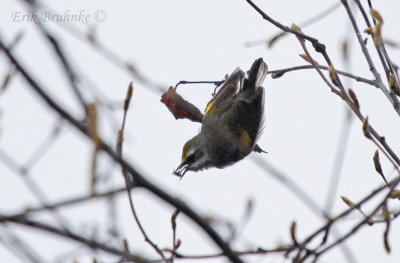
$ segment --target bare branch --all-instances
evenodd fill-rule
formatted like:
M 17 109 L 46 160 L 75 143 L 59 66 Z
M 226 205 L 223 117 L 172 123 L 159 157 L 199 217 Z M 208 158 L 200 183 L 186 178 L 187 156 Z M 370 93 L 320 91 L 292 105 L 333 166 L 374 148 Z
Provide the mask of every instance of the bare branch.
M 121 250 L 117 248 L 105 245 L 105 243 L 94 240 L 89 239 L 83 236 L 73 233 L 70 231 L 60 229 L 53 226 L 49 225 L 39 222 L 27 219 L 23 217 L 19 217 L 15 218 L 8 218 L 6 221 L 34 228 L 39 229 L 59 235 L 79 242 L 85 245 L 90 248 L 104 251 L 121 257 L 127 259 L 131 260 L 135 262 L 143 263 L 147 263 L 150 261 L 143 258 L 142 256 L 129 253 L 124 250 Z M 4 219 L 2 215 L 0 215 L 0 221 Z

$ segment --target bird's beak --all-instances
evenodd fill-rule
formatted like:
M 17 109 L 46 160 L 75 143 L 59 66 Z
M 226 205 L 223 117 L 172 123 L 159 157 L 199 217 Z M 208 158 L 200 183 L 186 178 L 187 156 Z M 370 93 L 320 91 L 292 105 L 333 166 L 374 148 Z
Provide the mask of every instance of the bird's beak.
M 176 170 L 174 170 L 173 174 L 181 178 L 182 180 L 182 178 L 187 171 L 188 167 L 187 162 L 185 161 L 181 163 Z

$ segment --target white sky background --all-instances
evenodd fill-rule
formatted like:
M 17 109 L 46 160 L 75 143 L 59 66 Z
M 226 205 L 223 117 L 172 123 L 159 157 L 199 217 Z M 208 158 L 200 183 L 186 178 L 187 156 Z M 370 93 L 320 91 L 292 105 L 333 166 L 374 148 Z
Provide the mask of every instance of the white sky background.
M 186 120 L 176 120 L 160 101 L 160 93 L 152 91 L 102 57 L 86 43 L 78 40 L 55 23 L 44 23 L 58 39 L 76 71 L 89 79 L 112 101 L 120 102 L 124 99 L 129 82 L 133 81 L 134 93 L 127 121 L 124 156 L 150 180 L 187 203 L 199 213 L 240 222 L 248 198 L 254 199 L 253 214 L 240 239 L 233 247 L 240 249 L 255 247 L 272 248 L 290 241 L 289 226 L 295 220 L 300 241 L 325 223 L 280 182 L 258 167 L 252 159 L 260 157 L 286 174 L 301 187 L 322 207 L 325 203 L 341 129 L 346 115 L 344 103 L 333 94 L 314 70 L 306 70 L 289 73 L 278 79 L 266 78 L 265 125 L 259 144 L 268 154 L 254 154 L 233 166 L 221 170 L 213 169 L 197 173 L 187 173 L 181 182 L 171 173 L 179 164 L 183 144 L 199 131 L 200 125 Z M 298 55 L 303 52 L 296 38 L 288 35 L 269 50 L 264 45 L 248 48 L 244 43 L 270 37 L 280 31 L 264 20 L 244 0 L 228 1 L 52 1 L 46 4 L 60 13 L 69 12 L 91 14 L 89 25 L 73 21 L 69 25 L 84 31 L 94 27 L 99 41 L 119 56 L 133 63 L 142 74 L 167 88 L 181 80 L 220 80 L 238 66 L 247 71 L 255 58 L 262 57 L 271 70 L 306 64 Z M 18 75 L 0 98 L 0 148 L 21 163 L 27 161 L 41 143 L 45 140 L 58 119 Z M 13 12 L 28 13 L 23 1 L 2 0 L 0 7 L 0 34 L 5 43 L 9 43 L 21 29 L 25 34 L 14 52 L 34 76 L 61 104 L 73 112 L 76 117 L 83 117 L 82 112 L 49 43 L 40 34 L 34 22 L 13 22 Z M 53 146 L 31 170 L 31 174 L 52 202 L 88 192 L 92 145 L 70 125 L 64 125 L 62 134 Z M 372 158 L 376 147 L 362 135 L 361 123 L 354 118 L 333 210 L 335 215 L 347 208 L 339 196 L 345 196 L 356 202 L 384 183 L 374 169 Z M 351 72 L 367 78 L 372 78 L 349 23 L 344 8 L 340 7 L 328 17 L 302 30 L 326 44 L 328 53 L 337 69 L 345 68 L 340 51 L 342 40 L 351 35 Z M 396 153 L 400 154 L 400 120 L 381 91 L 365 84 L 347 81 L 342 77 L 346 86 L 354 89 L 360 102 L 362 112 L 370 117 L 370 124 L 385 137 Z M 400 225 L 396 220 L 392 225 L 389 239 L 393 252 L 388 256 L 383 247 L 384 224 L 364 227 L 346 243 L 358 262 L 396 262 L 400 256 Z M 173 209 L 144 190 L 135 190 L 134 197 L 138 213 L 147 232 L 160 247 L 171 246 L 170 218 Z M 285 25 L 298 24 L 332 5 L 336 1 L 256 1 L 267 14 Z M 38 203 L 16 173 L 0 162 L 0 213 L 15 213 Z M 99 235 L 104 237 L 110 220 L 102 202 L 66 207 L 61 211 L 77 229 L 91 233 L 92 225 L 97 225 Z M 11 225 L 46 262 L 54 262 L 60 255 L 78 248 L 63 239 Z M 182 239 L 181 254 L 201 254 L 217 252 L 216 248 L 200 229 L 181 214 L 178 218 L 178 237 Z M 155 254 L 143 239 L 132 217 L 125 193 L 118 198 L 118 223 L 133 252 L 142 252 L 155 258 Z M 383 35 L 399 41 L 400 2 L 391 0 L 373 3 L 384 18 Z M 185 98 L 203 110 L 213 91 L 213 85 L 187 85 L 177 89 Z M 116 167 L 101 189 L 105 190 L 124 184 L 120 172 Z M 102 116 L 102 134 L 111 145 L 115 143 L 115 131 L 107 118 Z M 322 257 L 320 262 L 346 262 L 338 248 Z M 21 262 L 9 250 L 0 243 L 0 258 L 2 262 Z M 343 233 L 363 218 L 355 211 L 338 230 Z M 0 82 L 10 68 L 4 55 L 0 52 Z M 390 179 L 393 175 L 392 167 L 381 154 L 383 169 Z M 107 16 L 103 22 L 95 22 L 92 15 L 98 10 L 103 10 Z M 266 255 L 261 262 L 284 262 L 281 256 Z M 388 49 L 394 63 L 400 62 L 400 50 Z M 105 174 L 111 169 L 106 157 L 98 169 Z M 115 262 L 116 258 L 100 254 L 99 262 Z M 315 59 L 323 64 L 323 58 L 308 45 Z M 260 262 L 258 257 L 245 257 L 250 262 Z M 91 257 L 79 258 L 79 262 L 91 262 Z M 400 208 L 396 201 L 390 201 L 391 208 Z M 118 126 L 123 112 L 116 111 Z M 370 39 L 368 45 L 370 52 L 375 54 Z M 52 222 L 52 217 L 40 217 L 46 221 Z M 368 212 L 373 207 L 368 205 L 362 208 Z M 221 257 L 207 262 L 222 262 Z M 361 30 L 365 27 L 358 15 Z M 228 232 L 217 227 L 223 236 Z

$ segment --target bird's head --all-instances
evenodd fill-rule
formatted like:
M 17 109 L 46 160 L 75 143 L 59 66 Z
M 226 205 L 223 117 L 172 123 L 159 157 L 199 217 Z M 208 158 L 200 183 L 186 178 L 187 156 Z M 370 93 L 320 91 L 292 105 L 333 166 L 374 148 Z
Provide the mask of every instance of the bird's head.
M 200 132 L 200 134 L 191 139 L 187 141 L 183 148 L 182 155 L 182 162 L 174 172 L 175 175 L 182 178 L 187 171 L 198 171 L 207 168 L 209 165 L 209 157 L 207 151 L 206 143 L 206 139 Z

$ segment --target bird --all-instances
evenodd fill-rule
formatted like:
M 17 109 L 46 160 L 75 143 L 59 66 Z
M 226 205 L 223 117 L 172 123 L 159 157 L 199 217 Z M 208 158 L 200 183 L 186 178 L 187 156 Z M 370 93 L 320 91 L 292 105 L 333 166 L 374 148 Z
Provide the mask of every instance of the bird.
M 202 121 L 202 125 L 200 133 L 185 143 L 182 152 L 182 159 L 180 165 L 175 169 L 173 173 L 182 179 L 186 172 L 191 171 L 195 172 L 210 168 L 223 168 L 233 164 L 243 159 L 254 150 L 259 151 L 260 149 L 256 143 L 262 131 L 263 116 L 264 108 L 264 88 L 261 86 L 268 72 L 267 64 L 260 57 L 252 65 L 246 76 L 245 72 L 237 67 L 226 79 L 224 83 L 218 91 L 208 103 Z

